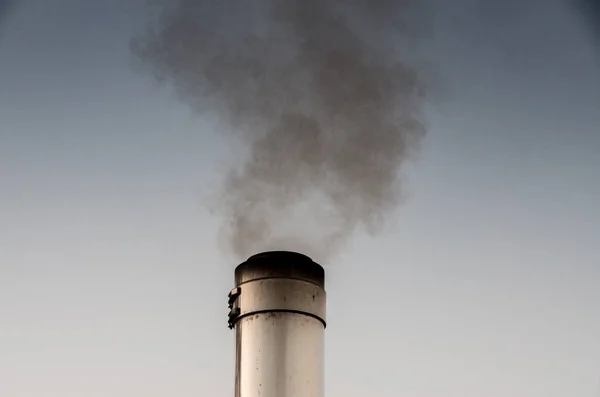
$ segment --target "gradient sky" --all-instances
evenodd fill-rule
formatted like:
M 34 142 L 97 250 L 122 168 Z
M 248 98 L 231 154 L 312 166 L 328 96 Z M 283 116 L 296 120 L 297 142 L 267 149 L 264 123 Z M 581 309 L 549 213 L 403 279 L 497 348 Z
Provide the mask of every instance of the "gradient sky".
M 494 1 L 472 0 L 431 0 L 434 34 L 422 47 L 440 83 L 428 109 L 430 132 L 406 173 L 406 200 L 384 234 L 376 239 L 358 236 L 335 263 L 327 263 L 329 302 L 326 360 L 326 396 L 431 397 L 600 397 L 600 54 L 588 22 L 563 0 Z M 0 397 L 233 396 L 233 334 L 226 327 L 226 298 L 237 262 L 219 249 L 216 238 L 219 221 L 203 205 L 240 148 L 221 137 L 144 73 L 138 73 L 127 42 L 144 24 L 143 0 L 22 0 L 0 22 Z

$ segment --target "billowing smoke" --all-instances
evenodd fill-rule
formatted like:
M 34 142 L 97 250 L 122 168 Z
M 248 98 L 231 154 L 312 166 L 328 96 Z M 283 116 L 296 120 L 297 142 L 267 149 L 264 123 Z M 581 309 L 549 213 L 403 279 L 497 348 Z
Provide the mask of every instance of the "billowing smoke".
M 231 250 L 243 257 L 263 249 L 299 249 L 321 259 L 335 252 L 360 228 L 374 234 L 399 203 L 399 168 L 426 131 L 419 115 L 424 95 L 420 73 L 407 62 L 407 55 L 414 41 L 411 18 L 416 15 L 404 0 L 180 0 L 153 3 L 154 18 L 143 36 L 132 41 L 134 53 L 151 66 L 155 76 L 174 87 L 179 97 L 199 112 L 215 115 L 247 144 L 250 153 L 240 166 L 225 175 L 218 207 L 225 220 L 223 237 Z

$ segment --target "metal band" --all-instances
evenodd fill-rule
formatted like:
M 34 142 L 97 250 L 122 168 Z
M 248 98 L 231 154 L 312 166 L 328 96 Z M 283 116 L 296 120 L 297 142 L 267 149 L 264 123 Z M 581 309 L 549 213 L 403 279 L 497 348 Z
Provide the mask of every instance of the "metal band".
M 238 320 L 248 315 L 269 312 L 291 312 L 304 314 L 317 318 L 326 326 L 326 293 L 323 288 L 313 283 L 295 279 L 279 278 L 266 278 L 247 282 L 233 289 L 229 295 L 229 306 L 231 310 L 229 314 L 229 325 L 232 329 Z

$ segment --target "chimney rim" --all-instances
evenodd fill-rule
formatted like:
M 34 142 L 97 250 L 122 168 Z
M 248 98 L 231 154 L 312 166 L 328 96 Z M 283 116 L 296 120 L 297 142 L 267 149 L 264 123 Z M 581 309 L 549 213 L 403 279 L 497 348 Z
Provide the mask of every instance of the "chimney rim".
M 324 289 L 325 287 L 325 272 L 323 267 L 319 264 L 315 262 L 308 256 L 298 252 L 281 250 L 279 251 L 266 251 L 250 256 L 247 260 L 236 267 L 235 272 L 235 285 L 239 286 L 247 282 L 261 279 L 274 278 L 280 278 L 297 279 L 315 284 Z

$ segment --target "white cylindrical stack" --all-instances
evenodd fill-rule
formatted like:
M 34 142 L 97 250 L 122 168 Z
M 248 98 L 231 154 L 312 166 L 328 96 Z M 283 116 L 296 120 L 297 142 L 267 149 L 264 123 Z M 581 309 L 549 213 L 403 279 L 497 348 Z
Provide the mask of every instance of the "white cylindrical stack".
M 298 253 L 277 251 L 254 255 L 235 269 L 235 287 L 229 295 L 229 327 L 235 329 L 236 341 L 236 360 L 235 397 L 324 397 L 324 331 L 326 323 L 326 294 L 324 288 L 324 269 L 307 257 Z

